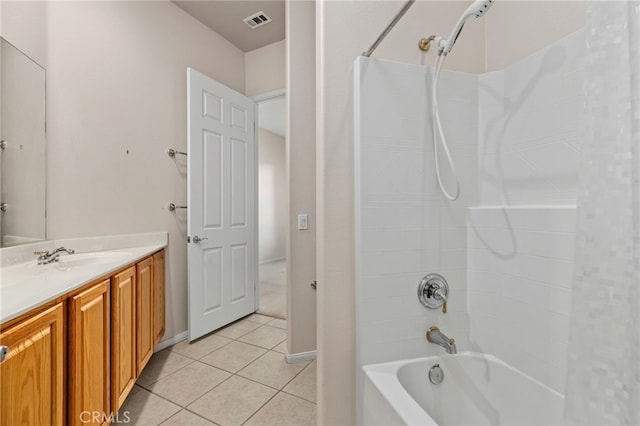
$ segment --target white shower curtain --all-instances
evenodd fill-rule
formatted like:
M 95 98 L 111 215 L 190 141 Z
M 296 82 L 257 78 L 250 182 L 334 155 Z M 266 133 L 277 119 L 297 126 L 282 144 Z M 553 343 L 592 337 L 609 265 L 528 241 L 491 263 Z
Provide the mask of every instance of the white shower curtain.
M 577 207 L 577 230 L 565 412 L 565 423 L 575 425 L 640 425 L 640 176 L 640 110 L 639 106 L 640 78 L 640 1 L 594 1 L 588 7 L 587 27 L 586 112 L 590 125 L 584 142 Z

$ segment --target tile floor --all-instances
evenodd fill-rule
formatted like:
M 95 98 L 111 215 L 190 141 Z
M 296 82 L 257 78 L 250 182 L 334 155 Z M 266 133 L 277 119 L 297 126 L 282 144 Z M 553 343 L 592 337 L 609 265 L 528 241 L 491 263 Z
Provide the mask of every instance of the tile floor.
M 260 306 L 258 312 L 265 315 L 281 318 L 286 318 L 286 260 L 280 260 L 259 265 L 259 282 Z
M 120 419 L 128 411 L 129 424 L 144 425 L 291 425 L 300 426 L 316 424 L 316 361 L 288 364 L 284 361 L 286 320 L 257 314 L 253 314 L 191 344 L 185 341 L 158 352 L 152 357 L 120 411 Z

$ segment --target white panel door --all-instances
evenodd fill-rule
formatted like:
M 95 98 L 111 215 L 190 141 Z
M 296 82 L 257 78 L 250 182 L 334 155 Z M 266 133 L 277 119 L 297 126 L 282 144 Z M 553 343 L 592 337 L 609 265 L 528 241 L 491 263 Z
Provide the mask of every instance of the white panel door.
M 193 340 L 255 311 L 255 297 L 257 262 L 256 219 L 256 152 L 254 120 L 254 102 L 245 96 L 190 68 L 187 70 L 188 84 L 188 233 L 191 239 L 188 248 L 189 339 Z

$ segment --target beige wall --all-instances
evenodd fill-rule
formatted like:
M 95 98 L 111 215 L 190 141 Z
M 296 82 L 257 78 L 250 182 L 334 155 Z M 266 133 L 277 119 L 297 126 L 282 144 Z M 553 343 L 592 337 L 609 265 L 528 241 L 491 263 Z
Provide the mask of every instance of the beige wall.
M 346 425 L 355 423 L 354 320 L 354 265 L 353 122 L 353 62 L 360 53 L 366 50 L 400 7 L 400 2 L 341 1 L 317 3 L 316 45 L 318 50 L 317 76 L 317 150 L 318 256 L 318 375 L 319 424 Z M 475 73 L 512 63 L 543 46 L 583 25 L 583 5 L 549 2 L 532 2 L 523 5 L 504 1 L 496 3 L 487 20 L 470 18 L 454 50 L 445 63 L 446 68 Z M 372 57 L 416 64 L 432 64 L 436 55 L 431 52 L 424 54 L 415 47 L 418 39 L 433 33 L 447 35 L 461 12 L 468 6 L 469 2 L 417 1 Z M 537 39 L 544 30 L 549 33 Z
M 48 2 L 47 54 L 47 115 L 48 173 L 47 222 L 49 239 L 169 230 L 166 323 L 165 339 L 187 330 L 187 274 L 186 215 L 184 211 L 170 213 L 166 207 L 169 202 L 186 203 L 186 163 L 184 158 L 171 159 L 165 154 L 168 147 L 186 151 L 186 67 L 192 67 L 239 91 L 244 92 L 244 53 L 169 2 Z
M 288 354 L 298 354 L 316 350 L 316 295 L 309 285 L 316 278 L 315 259 L 316 230 L 315 221 L 315 95 L 314 79 L 309 77 L 315 74 L 315 53 L 313 31 L 315 16 L 313 2 L 295 2 L 287 2 L 286 30 L 287 40 L 272 44 L 245 54 L 246 94 L 252 96 L 286 88 L 287 98 L 287 130 L 286 157 L 288 200 L 288 209 L 286 232 L 289 240 L 286 247 L 287 269 L 287 350 Z M 297 214 L 309 214 L 309 229 L 301 232 L 297 228 Z
M 258 144 L 258 177 L 259 247 L 259 261 L 264 262 L 273 260 L 285 258 L 285 241 L 287 221 L 287 204 L 285 150 L 285 138 L 264 129 L 259 129 Z
M 316 203 L 315 182 L 316 178 L 315 137 L 315 53 L 313 29 L 315 24 L 315 6 L 313 2 L 287 1 L 286 5 L 287 105 L 287 159 L 289 171 L 289 179 L 290 219 L 288 229 L 290 242 L 287 247 L 288 270 L 287 351 L 290 355 L 316 350 L 316 292 L 310 286 L 310 282 L 316 279 Z M 297 231 L 297 214 L 308 213 L 308 231 Z
M 0 32 L 3 37 L 40 65 L 46 68 L 46 41 L 47 21 L 46 17 L 47 3 L 42 1 L 0 1 Z
M 253 96 L 285 88 L 285 41 L 283 40 L 246 53 L 245 54 L 245 94 L 248 96 Z
M 485 15 L 486 23 L 486 65 L 487 71 L 503 69 L 507 66 L 516 62 L 557 40 L 585 26 L 586 18 L 586 2 L 582 1 L 496 1 L 489 12 Z

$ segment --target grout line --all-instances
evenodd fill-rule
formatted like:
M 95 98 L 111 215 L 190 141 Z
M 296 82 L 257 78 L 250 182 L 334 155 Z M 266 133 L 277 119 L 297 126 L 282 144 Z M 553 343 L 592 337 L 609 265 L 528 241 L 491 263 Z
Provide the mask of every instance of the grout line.
M 180 412 L 181 411 L 185 411 L 190 413 L 204 420 L 217 426 L 221 426 L 219 424 L 191 410 L 186 407 L 184 407 L 179 411 L 158 425 L 161 426 L 173 417 L 177 416 Z
M 296 398 L 302 399 L 302 400 L 313 404 L 317 406 L 317 402 L 313 401 L 299 395 L 294 394 L 283 390 L 279 393 L 283 393 Z
M 242 424 L 243 425 L 245 424 L 252 418 L 264 407 L 280 393 L 280 391 L 278 391 L 272 396 L 263 404 L 254 411 Z
M 304 371 L 308 368 L 312 361 L 307 361 L 307 364 L 280 388 L 274 387 L 240 375 L 238 373 L 270 352 L 281 356 L 285 355 L 272 349 L 286 341 L 286 338 L 276 344 L 271 348 L 267 348 L 238 340 L 246 335 L 269 324 L 267 323 L 262 324 L 257 322 L 249 321 L 255 324 L 260 324 L 258 327 L 236 338 L 217 335 L 230 341 L 224 345 L 211 351 L 199 358 L 195 358 L 170 350 L 175 344 L 162 350 L 179 355 L 189 360 L 190 362 L 171 373 L 164 376 L 159 377 L 154 381 L 145 385 L 142 385 L 136 382 L 135 385 L 139 387 L 141 391 L 145 391 L 155 396 L 197 416 L 217 425 L 215 422 L 193 411 L 187 407 L 215 389 L 235 376 L 276 391 L 272 397 L 254 411 L 243 423 L 244 424 L 250 420 L 259 411 L 280 393 L 283 393 L 317 405 L 317 403 L 302 397 L 282 390 L 288 385 Z M 163 379 L 174 375 L 195 362 L 214 368 L 229 374 L 228 377 L 195 399 L 184 406 L 150 390 L 149 387 Z M 253 346 L 257 348 L 265 350 L 265 352 L 257 358 L 244 366 L 237 372 L 233 372 L 206 363 L 199 360 L 208 355 L 225 347 L 234 341 Z M 198 341 L 217 334 L 214 332 L 202 337 Z M 180 412 L 180 410 L 162 421 L 165 422 Z M 282 330 L 281 328 L 271 326 L 271 328 Z M 280 318 L 270 316 L 272 320 Z

